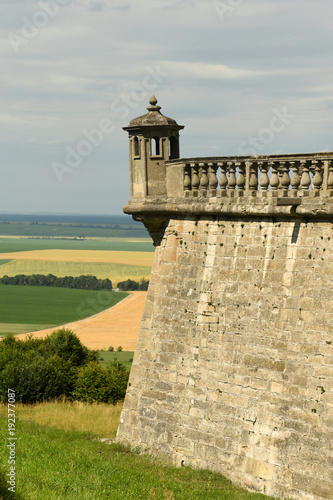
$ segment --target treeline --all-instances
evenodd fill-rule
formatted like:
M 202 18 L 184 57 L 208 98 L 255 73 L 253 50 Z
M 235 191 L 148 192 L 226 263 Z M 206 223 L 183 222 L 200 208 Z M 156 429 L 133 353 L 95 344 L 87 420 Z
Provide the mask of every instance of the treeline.
M 79 289 L 96 290 L 112 290 L 112 283 L 109 278 L 103 279 L 99 279 L 95 276 L 83 275 L 76 277 L 69 276 L 61 277 L 57 277 L 51 274 L 45 275 L 27 275 L 21 274 L 13 277 L 10 277 L 6 275 L 0 278 L 0 284 L 7 285 L 16 285 L 39 286 L 59 287 Z
M 5 403 L 8 398 L 8 388 L 14 391 L 16 401 L 27 404 L 51 400 L 64 397 L 70 400 L 79 400 L 89 402 L 96 402 L 113 404 L 124 399 L 126 391 L 129 373 L 125 366 L 116 359 L 103 368 L 99 362 L 99 353 L 95 350 L 89 350 L 71 330 L 60 329 L 43 339 L 30 337 L 25 340 L 18 340 L 13 335 L 9 335 L 0 342 L 0 402 Z
M 136 290 L 145 291 L 148 289 L 149 281 L 144 278 L 142 278 L 139 282 L 129 279 L 125 281 L 121 282 L 119 282 L 117 286 L 120 290 L 125 291 L 134 291 Z

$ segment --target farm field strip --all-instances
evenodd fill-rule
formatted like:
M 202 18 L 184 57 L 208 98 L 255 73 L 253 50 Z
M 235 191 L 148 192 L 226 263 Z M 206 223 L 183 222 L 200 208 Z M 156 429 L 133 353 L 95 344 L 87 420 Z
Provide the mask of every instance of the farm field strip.
M 0 234 L 3 236 L 38 236 L 61 237 L 106 237 L 143 238 L 147 237 L 147 231 L 143 226 L 130 224 L 123 224 L 119 225 L 109 224 L 86 224 L 64 223 L 43 223 L 35 224 L 24 222 L 6 222 L 0 221 Z
M 90 238 L 80 239 L 56 237 L 39 237 L 35 238 L 22 236 L 0 236 L 0 253 L 6 253 L 26 251 L 36 250 L 53 249 L 82 250 L 93 250 L 122 251 L 149 252 L 154 252 L 154 248 L 151 239 L 132 239 L 114 237 L 110 238 Z
M 56 325 L 52 324 L 34 324 L 4 323 L 0 323 L 0 335 L 3 334 L 13 333 L 14 334 L 20 334 L 29 333 L 43 329 L 52 328 L 56 327 Z
M 89 263 L 98 262 L 119 264 L 151 267 L 152 265 L 154 253 L 150 252 L 114 251 L 82 250 L 51 249 L 47 249 L 43 250 L 35 250 L 19 252 L 5 253 L 0 253 L 0 260 L 31 260 L 54 261 L 77 262 L 87 262 Z
M 59 277 L 70 276 L 91 275 L 100 278 L 110 278 L 114 287 L 115 287 L 119 281 L 130 278 L 130 279 L 137 280 L 143 277 L 148 279 L 151 272 L 151 267 L 117 264 L 108 263 L 72 262 L 32 260 L 13 260 L 6 264 L 0 265 L 0 276 L 8 275 L 13 276 L 20 274 L 30 275 L 35 274 L 40 274 L 45 275 L 52 274 Z

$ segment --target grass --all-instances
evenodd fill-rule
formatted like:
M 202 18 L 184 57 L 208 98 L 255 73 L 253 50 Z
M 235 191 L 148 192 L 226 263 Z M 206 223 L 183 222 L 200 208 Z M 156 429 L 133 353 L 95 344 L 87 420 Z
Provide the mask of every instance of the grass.
M 115 405 L 99 404 L 95 403 L 91 404 L 77 401 L 73 402 L 69 402 L 53 401 L 31 405 L 15 404 L 15 410 L 20 421 L 34 422 L 38 425 L 52 427 L 68 431 L 76 430 L 82 432 L 91 432 L 97 436 L 110 438 L 115 437 L 119 421 L 123 403 L 118 403 Z M 0 418 L 7 418 L 7 406 L 0 403 Z
M 95 425 L 95 418 L 106 422 L 112 418 L 117 425 L 119 418 L 120 404 L 111 415 L 105 405 L 76 405 L 48 403 L 29 409 L 17 405 L 16 435 L 18 439 L 16 443 L 16 497 L 20 500 L 70 500 L 74 499 L 151 500 L 163 499 L 168 500 L 264 500 L 266 496 L 252 493 L 236 487 L 229 481 L 219 474 L 185 467 L 178 469 L 117 443 L 108 444 L 98 441 L 96 437 L 108 437 L 104 428 L 100 429 L 100 423 Z M 8 449 L 3 445 L 0 449 L 0 460 L 2 476 L 0 495 L 6 493 L 6 487 L 3 479 L 8 470 Z M 6 422 L 6 408 L 3 404 L 0 408 L 0 433 L 4 443 L 8 433 Z M 88 419 L 90 427 L 89 432 L 77 431 L 78 421 Z M 75 418 L 70 418 L 71 412 Z
M 100 358 L 101 364 L 104 368 L 111 361 L 117 359 L 125 365 L 127 369 L 130 369 L 131 367 L 134 355 L 134 351 L 125 351 L 119 352 L 113 351 L 115 352 L 105 351 L 99 351 Z M 114 346 L 116 350 L 118 346 Z
M 49 324 L 54 325 L 59 325 L 88 317 L 114 305 L 127 296 L 129 294 L 122 292 L 117 293 L 109 291 L 77 290 L 76 289 L 30 286 L 0 285 L 0 301 L 1 305 L 0 314 L 0 323 L 26 324 L 41 325 Z
M 56 249 L 81 250 L 98 250 L 142 252 L 154 252 L 154 247 L 151 239 L 132 241 L 127 238 L 89 239 L 68 239 L 50 238 L 46 239 L 38 238 L 15 238 L 1 237 L 0 235 L 0 253 L 9 253 L 35 250 Z M 0 266 L 2 262 L 0 259 Z

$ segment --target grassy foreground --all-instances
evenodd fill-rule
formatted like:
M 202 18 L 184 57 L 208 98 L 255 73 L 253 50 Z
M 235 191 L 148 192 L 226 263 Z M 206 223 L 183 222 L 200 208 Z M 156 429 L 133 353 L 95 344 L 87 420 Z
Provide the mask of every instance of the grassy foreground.
M 60 403 L 49 403 L 28 408 L 17 404 L 16 434 L 18 438 L 16 446 L 16 496 L 6 496 L 6 484 L 4 478 L 8 468 L 8 452 L 5 445 L 0 447 L 0 498 L 24 500 L 73 500 L 79 499 L 96 500 L 100 499 L 117 500 L 127 499 L 136 500 L 189 500 L 264 500 L 267 496 L 259 494 L 253 494 L 234 486 L 221 475 L 205 471 L 199 471 L 186 467 L 178 469 L 116 443 L 109 444 L 97 441 L 97 437 L 110 437 L 115 435 L 120 413 L 121 406 L 95 405 Z M 0 408 L 0 428 L 1 442 L 4 443 L 8 432 L 6 420 L 7 407 L 3 404 Z M 111 419 L 113 422 L 114 428 L 106 427 Z M 104 421 L 104 427 L 99 427 Z

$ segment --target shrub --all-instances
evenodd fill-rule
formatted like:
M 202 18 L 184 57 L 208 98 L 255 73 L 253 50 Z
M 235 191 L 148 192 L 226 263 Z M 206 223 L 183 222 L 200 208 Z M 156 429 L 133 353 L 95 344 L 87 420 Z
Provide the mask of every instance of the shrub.
M 114 404 L 119 401 L 124 399 L 126 392 L 127 385 L 129 374 L 124 365 L 117 360 L 116 360 L 108 364 L 106 369 L 94 361 L 81 368 L 74 393 L 75 398 L 90 403 L 97 402 L 110 403 Z
M 54 399 L 63 396 L 72 398 L 79 372 L 79 368 L 91 361 L 98 359 L 98 351 L 91 351 L 82 345 L 79 338 L 70 330 L 60 329 L 44 339 L 35 339 L 31 336 L 26 340 L 19 340 L 10 334 L 0 342 L 0 401 L 5 402 L 7 398 L 7 388 L 15 389 L 16 394 L 16 401 L 29 404 Z
M 125 398 L 126 392 L 129 376 L 129 372 L 123 364 L 117 360 L 115 360 L 108 364 L 106 369 L 107 373 L 108 387 L 108 402 L 114 404 L 119 401 L 123 400 Z
M 117 347 L 116 351 L 118 352 L 122 352 L 123 350 L 122 346 L 118 346 L 120 347 Z
M 108 350 L 109 352 L 113 352 L 114 351 L 114 347 L 113 346 L 109 346 Z
M 57 354 L 50 356 L 46 356 L 42 349 L 42 344 L 31 339 L 26 342 L 14 339 L 9 341 L 10 348 L 6 351 L 6 343 L 3 347 L 4 340 L 0 344 L 1 353 L 0 358 L 0 400 L 4 403 L 7 399 L 7 388 L 15 389 L 16 395 L 16 401 L 24 403 L 33 403 L 45 400 L 55 399 L 63 395 L 70 397 L 74 389 L 78 373 L 78 368 L 74 366 L 67 360 L 61 357 Z
M 142 291 L 146 291 L 148 290 L 149 280 L 142 278 L 139 282 L 129 279 L 125 281 L 121 282 L 119 282 L 117 286 L 120 290 L 127 291 L 132 291 L 137 290 Z
M 70 330 L 66 329 L 60 329 L 55 331 L 49 336 L 46 337 L 45 342 L 45 347 L 55 354 L 57 354 L 62 358 L 71 362 L 72 365 L 77 366 L 81 366 L 90 361 L 98 361 L 98 351 L 91 351 L 82 344 L 78 336 Z

